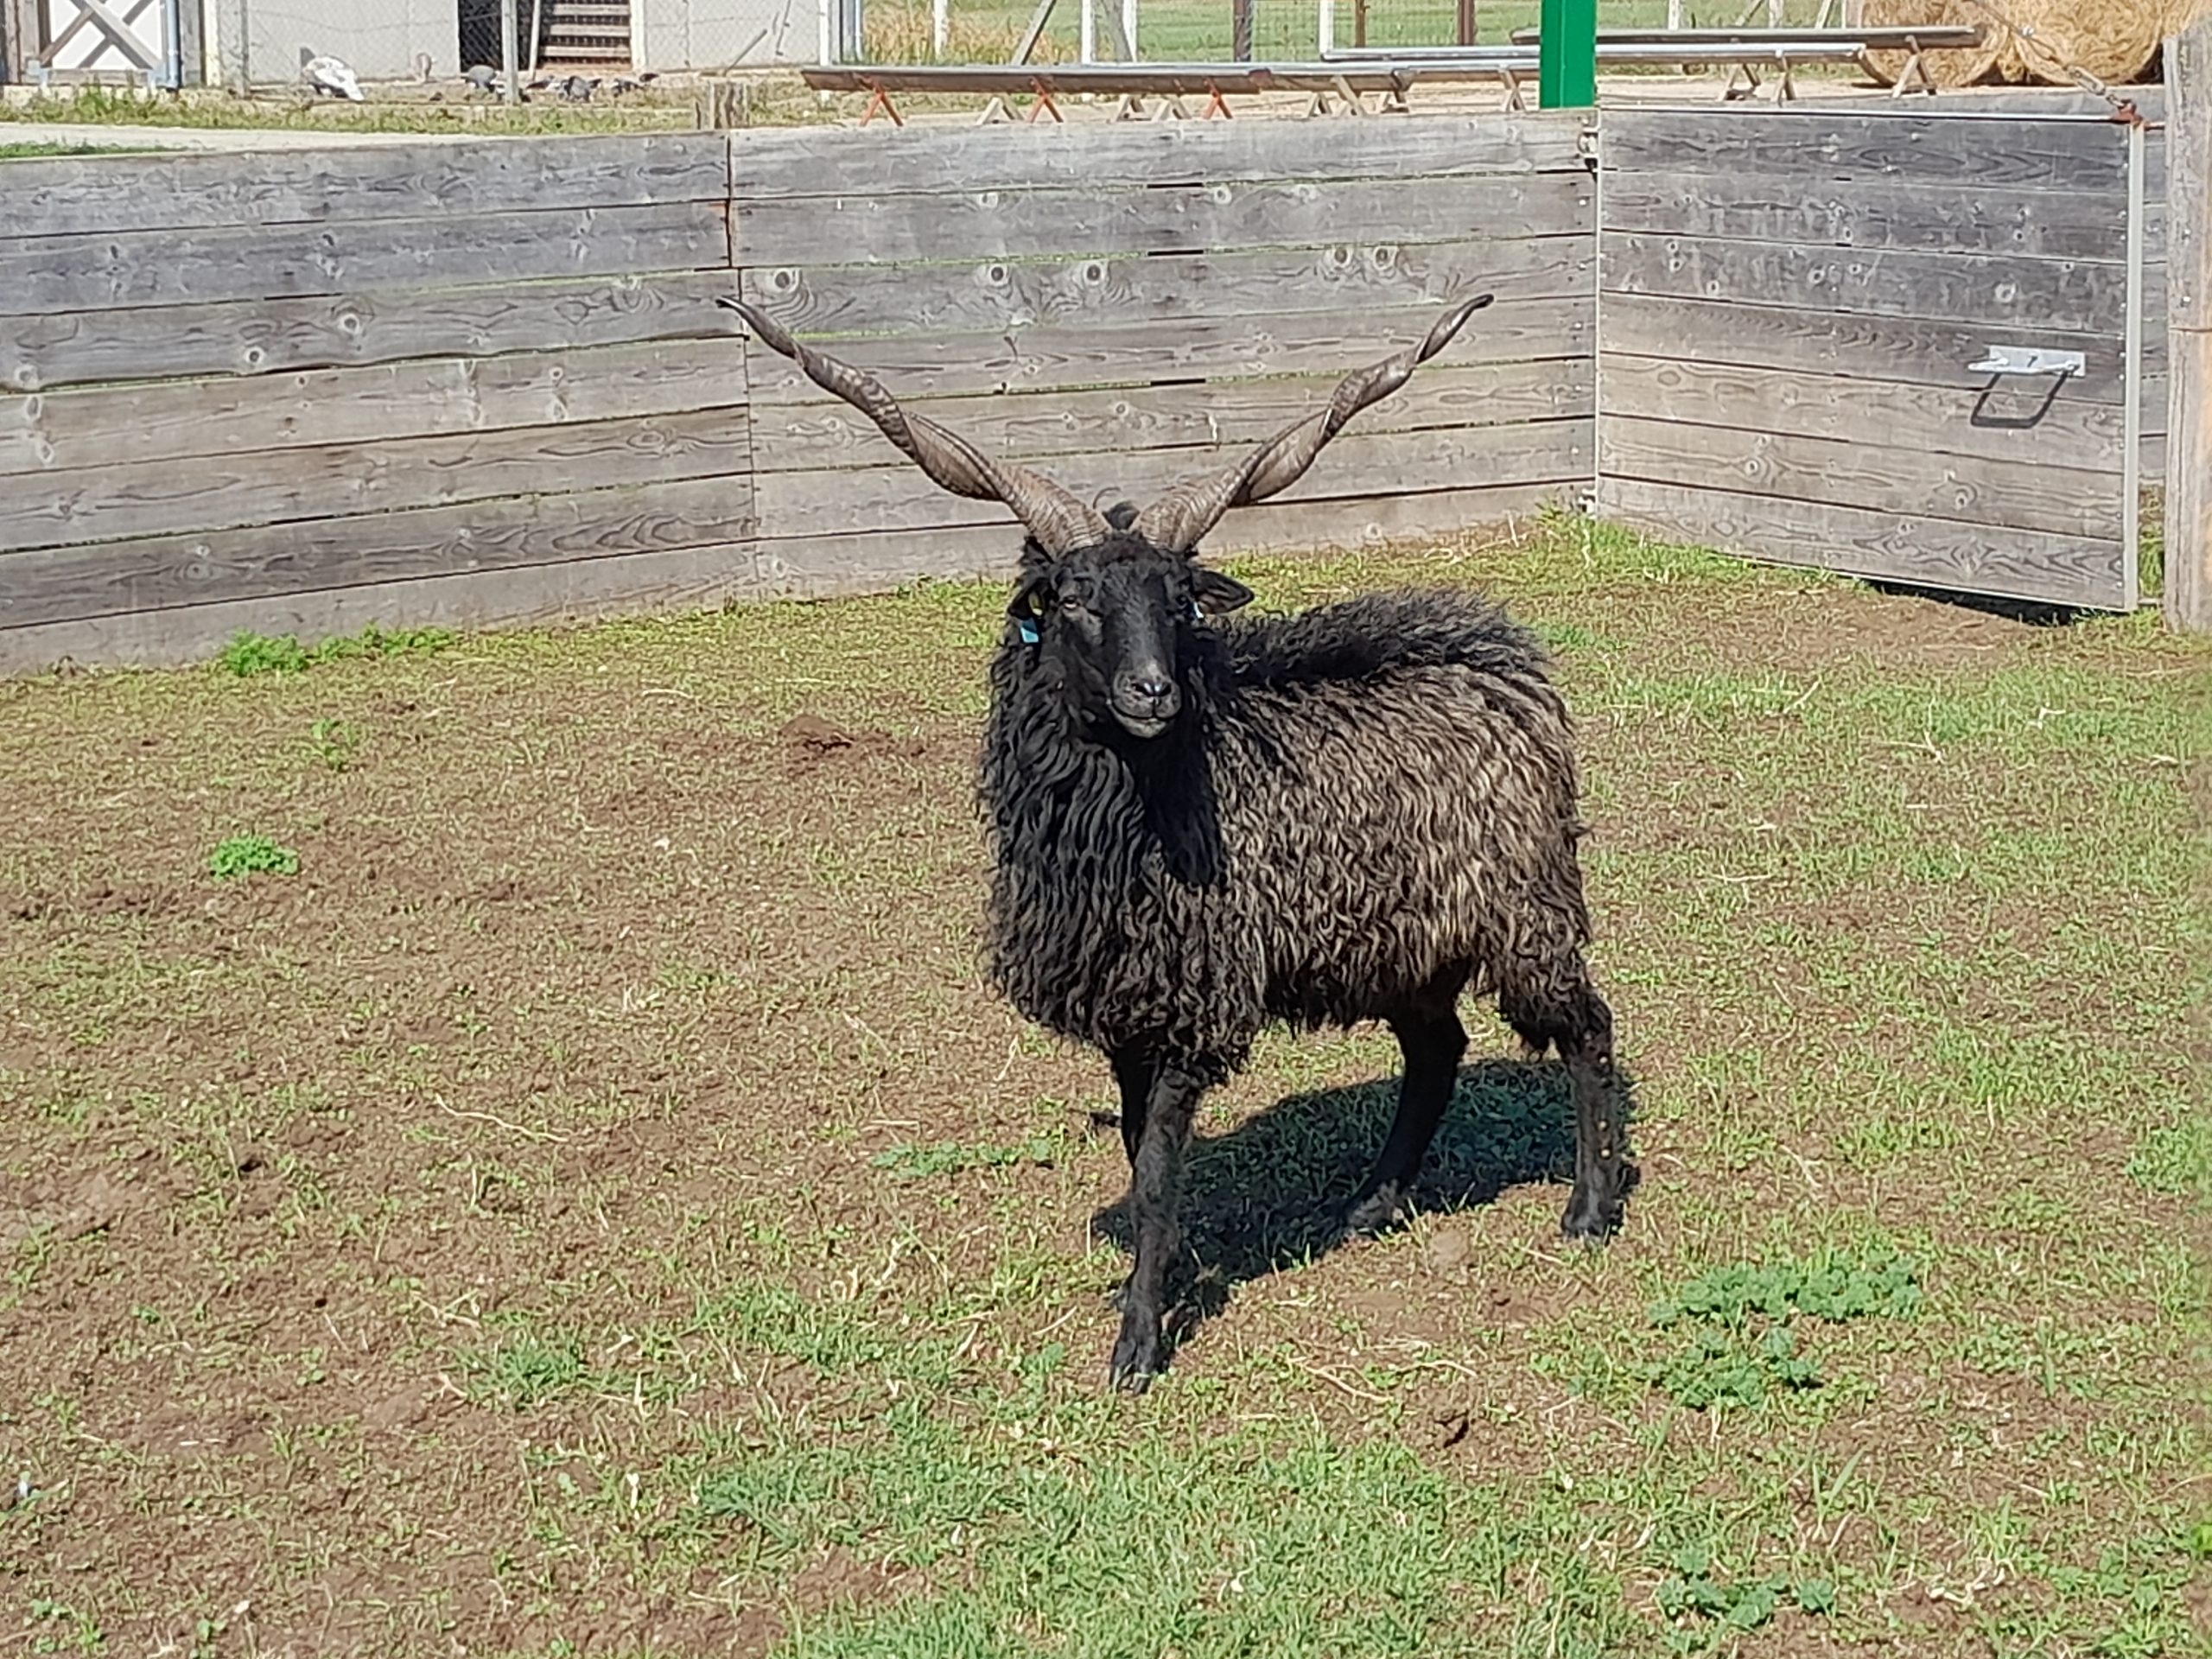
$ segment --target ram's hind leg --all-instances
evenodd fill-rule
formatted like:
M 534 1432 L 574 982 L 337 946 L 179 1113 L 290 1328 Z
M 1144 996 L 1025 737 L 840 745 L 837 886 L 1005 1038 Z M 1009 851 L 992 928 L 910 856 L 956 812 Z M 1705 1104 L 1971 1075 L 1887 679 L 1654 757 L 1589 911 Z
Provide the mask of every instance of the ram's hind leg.
M 1457 984 L 1421 1010 L 1394 1017 L 1390 1022 L 1403 1052 L 1404 1066 L 1396 1114 L 1384 1148 L 1345 1216 L 1346 1230 L 1368 1233 L 1390 1225 L 1401 1217 L 1407 1192 L 1416 1179 L 1423 1159 L 1452 1097 L 1468 1039 L 1454 1009 Z
M 1567 1071 L 1575 1122 L 1576 1149 L 1574 1182 L 1560 1225 L 1569 1238 L 1599 1240 L 1618 1230 L 1625 1196 L 1636 1176 L 1626 1159 L 1621 1097 L 1614 1064 L 1611 1011 L 1591 980 L 1578 948 L 1564 957 L 1554 976 L 1544 985 L 1509 988 L 1500 995 L 1501 1012 L 1533 1052 L 1556 1046 Z

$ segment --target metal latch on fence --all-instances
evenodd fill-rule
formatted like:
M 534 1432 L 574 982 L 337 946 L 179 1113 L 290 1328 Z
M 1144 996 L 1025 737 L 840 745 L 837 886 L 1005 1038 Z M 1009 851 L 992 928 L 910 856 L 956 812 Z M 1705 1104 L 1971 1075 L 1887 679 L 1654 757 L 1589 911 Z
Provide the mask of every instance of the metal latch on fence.
M 2008 346 L 1986 346 L 1985 358 L 1968 365 L 1969 372 L 2005 375 L 2055 375 L 2063 377 L 2084 373 L 2086 363 L 2083 353 Z

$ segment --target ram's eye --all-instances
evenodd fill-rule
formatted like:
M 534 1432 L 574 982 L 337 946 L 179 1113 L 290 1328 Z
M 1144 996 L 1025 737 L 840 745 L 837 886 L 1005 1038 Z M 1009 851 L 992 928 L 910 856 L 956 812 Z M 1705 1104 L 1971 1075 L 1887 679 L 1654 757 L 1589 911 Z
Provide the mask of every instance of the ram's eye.
M 1078 613 L 1085 607 L 1081 595 L 1072 593 L 1062 594 L 1059 601 L 1061 611 L 1070 613 Z

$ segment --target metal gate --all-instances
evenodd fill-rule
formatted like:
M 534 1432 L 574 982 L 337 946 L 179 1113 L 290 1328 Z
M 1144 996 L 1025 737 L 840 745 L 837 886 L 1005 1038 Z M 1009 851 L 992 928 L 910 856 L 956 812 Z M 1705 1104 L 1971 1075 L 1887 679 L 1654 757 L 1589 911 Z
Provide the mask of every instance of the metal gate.
M 2163 404 L 2163 385 L 2146 383 L 2145 316 L 2163 314 L 2163 265 L 2145 279 L 2145 242 L 2164 219 L 2147 213 L 2145 130 L 2094 116 L 1827 110 L 1609 111 L 1601 133 L 1598 499 L 1607 516 L 1658 533 L 1756 557 L 1933 588 L 2112 610 L 2136 606 L 2145 408 Z

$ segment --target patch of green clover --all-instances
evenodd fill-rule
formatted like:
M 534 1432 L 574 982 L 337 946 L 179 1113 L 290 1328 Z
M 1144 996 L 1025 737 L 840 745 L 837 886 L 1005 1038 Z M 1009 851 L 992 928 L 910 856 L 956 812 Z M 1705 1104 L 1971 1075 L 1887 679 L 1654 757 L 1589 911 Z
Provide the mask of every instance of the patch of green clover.
M 1676 1651 L 1696 1652 L 1723 1635 L 1756 1630 L 1769 1623 L 1785 1603 L 1808 1615 L 1825 1615 L 1834 1610 L 1835 1589 L 1829 1580 L 1777 1574 L 1751 1580 L 1732 1580 L 1716 1573 L 1710 1548 L 1700 1543 L 1676 1551 L 1671 1560 L 1672 1573 L 1656 1588 L 1655 1601 L 1673 1625 Z
M 1646 1311 L 1655 1327 L 1681 1332 L 1685 1339 L 1675 1351 L 1638 1368 L 1645 1381 L 1690 1409 L 1760 1406 L 1771 1396 L 1815 1389 L 1822 1382 L 1815 1361 L 1798 1351 L 1797 1319 L 1837 1323 L 1867 1318 L 1911 1318 L 1923 1301 L 1916 1259 L 1879 1246 L 1858 1256 L 1834 1256 L 1810 1262 L 1788 1262 L 1760 1266 L 1731 1265 L 1709 1270 Z

